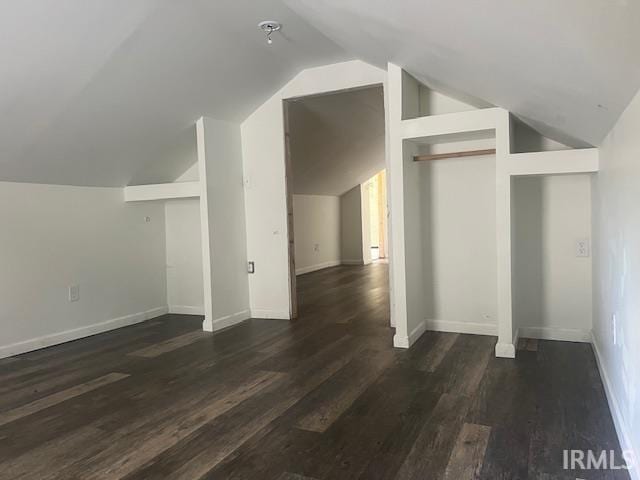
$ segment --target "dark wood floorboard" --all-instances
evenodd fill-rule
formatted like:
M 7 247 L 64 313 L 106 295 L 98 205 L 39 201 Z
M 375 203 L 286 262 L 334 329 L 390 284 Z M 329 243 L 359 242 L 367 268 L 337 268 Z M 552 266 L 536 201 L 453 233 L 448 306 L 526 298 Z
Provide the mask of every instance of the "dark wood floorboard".
M 625 471 L 568 472 L 562 469 L 562 449 L 615 450 L 620 458 L 620 448 L 590 345 L 521 339 L 516 361 L 493 357 L 494 337 L 428 332 L 408 351 L 394 349 L 389 325 L 388 268 L 383 262 L 364 267 L 334 267 L 298 277 L 300 319 L 294 322 L 255 319 L 214 334 L 201 332 L 201 317 L 168 315 L 136 325 L 0 361 L 0 478 L 33 480 L 147 479 L 247 479 L 266 480 L 423 479 L 629 479 Z

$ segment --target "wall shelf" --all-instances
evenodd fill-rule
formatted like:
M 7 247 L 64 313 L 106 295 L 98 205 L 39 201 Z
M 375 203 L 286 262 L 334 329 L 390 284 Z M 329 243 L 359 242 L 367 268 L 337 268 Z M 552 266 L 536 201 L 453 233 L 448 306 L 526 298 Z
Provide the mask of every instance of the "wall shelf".
M 183 198 L 196 198 L 200 196 L 201 187 L 199 181 L 193 182 L 181 182 L 162 184 L 128 186 L 124 188 L 124 202 L 152 201 Z

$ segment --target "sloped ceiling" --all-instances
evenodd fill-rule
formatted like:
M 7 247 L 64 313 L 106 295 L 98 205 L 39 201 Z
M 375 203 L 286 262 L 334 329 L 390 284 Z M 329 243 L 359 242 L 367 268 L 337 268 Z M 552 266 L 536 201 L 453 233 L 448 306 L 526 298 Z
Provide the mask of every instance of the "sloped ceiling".
M 360 59 L 381 67 L 391 60 L 431 87 L 456 96 L 479 99 L 510 110 L 549 137 L 574 146 L 599 145 L 640 86 L 640 2 L 636 0 L 488 0 L 461 1 L 441 0 L 286 0 L 287 4 L 313 25 Z
M 201 115 L 239 122 L 303 68 L 358 58 L 384 68 L 388 60 L 397 63 L 432 88 L 465 100 L 477 99 L 509 109 L 547 136 L 573 146 L 599 144 L 640 85 L 640 1 L 633 0 L 480 0 L 464 2 L 445 0 L 89 0 L 19 0 L 0 3 L 0 180 L 83 185 L 111 186 L 168 181 L 179 175 L 194 160 L 193 123 Z M 270 48 L 255 24 L 271 17 L 284 23 L 284 28 Z
M 114 186 L 172 180 L 193 162 L 193 124 L 201 114 L 225 120 L 241 121 L 283 84 L 304 68 L 347 60 L 352 57 L 288 9 L 280 0 L 60 0 L 22 0 L 0 4 L 0 180 L 79 185 Z M 275 36 L 271 48 L 257 27 L 258 21 L 275 18 L 284 24 L 282 33 Z
M 341 195 L 355 186 L 365 181 L 385 167 L 385 142 L 384 104 L 382 86 L 334 94 L 303 98 L 289 103 L 289 126 L 293 182 L 293 190 L 295 194 L 325 195 Z

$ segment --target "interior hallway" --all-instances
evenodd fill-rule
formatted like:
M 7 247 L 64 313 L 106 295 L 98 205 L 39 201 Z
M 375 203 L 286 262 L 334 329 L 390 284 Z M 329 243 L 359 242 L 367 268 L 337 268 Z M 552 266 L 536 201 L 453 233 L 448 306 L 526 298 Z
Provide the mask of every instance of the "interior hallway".
M 302 479 L 453 479 L 628 478 L 625 472 L 563 472 L 561 451 L 566 448 L 620 451 L 590 344 L 527 341 L 515 361 L 493 357 L 494 337 L 427 332 L 410 351 L 393 349 L 388 321 L 388 265 L 377 263 L 364 267 L 337 267 L 299 276 L 300 316 L 298 321 L 253 320 L 213 335 L 200 331 L 200 317 L 168 315 L 144 323 L 0 361 L 0 470 L 2 478 L 55 479 Z

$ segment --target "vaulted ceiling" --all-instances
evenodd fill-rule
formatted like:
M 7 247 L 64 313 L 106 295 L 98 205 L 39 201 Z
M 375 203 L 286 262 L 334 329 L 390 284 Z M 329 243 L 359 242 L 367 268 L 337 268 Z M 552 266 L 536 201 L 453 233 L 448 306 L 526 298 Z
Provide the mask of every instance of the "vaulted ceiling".
M 285 0 L 288 5 L 341 46 L 362 60 L 381 67 L 391 60 L 435 89 L 467 99 L 477 99 L 508 109 L 549 137 L 574 146 L 599 145 L 640 86 L 640 2 L 636 0 L 475 0 L 462 1 L 442 0 Z
M 171 180 L 193 161 L 193 122 L 202 115 L 239 122 L 303 68 L 357 58 L 382 67 L 392 60 L 432 87 L 466 100 L 477 99 L 508 109 L 549 137 L 577 146 L 599 144 L 640 85 L 640 2 L 633 0 L 470 0 L 466 2 L 443 0 L 165 0 L 24 0 L 0 3 L 0 180 L 108 186 Z M 270 48 L 255 24 L 273 17 L 285 26 Z
M 325 195 L 341 195 L 385 168 L 385 133 L 384 104 L 382 87 L 373 87 L 359 90 L 299 99 L 288 103 L 289 112 L 290 138 L 293 181 L 293 193 L 298 194 Z
M 225 120 L 241 121 L 276 90 L 304 68 L 346 60 L 352 57 L 287 8 L 280 0 L 61 0 L 23 0 L 0 3 L 0 180 L 83 185 L 114 186 L 172 180 L 193 162 L 193 124 L 201 114 Z M 257 23 L 273 17 L 286 26 L 269 47 Z

